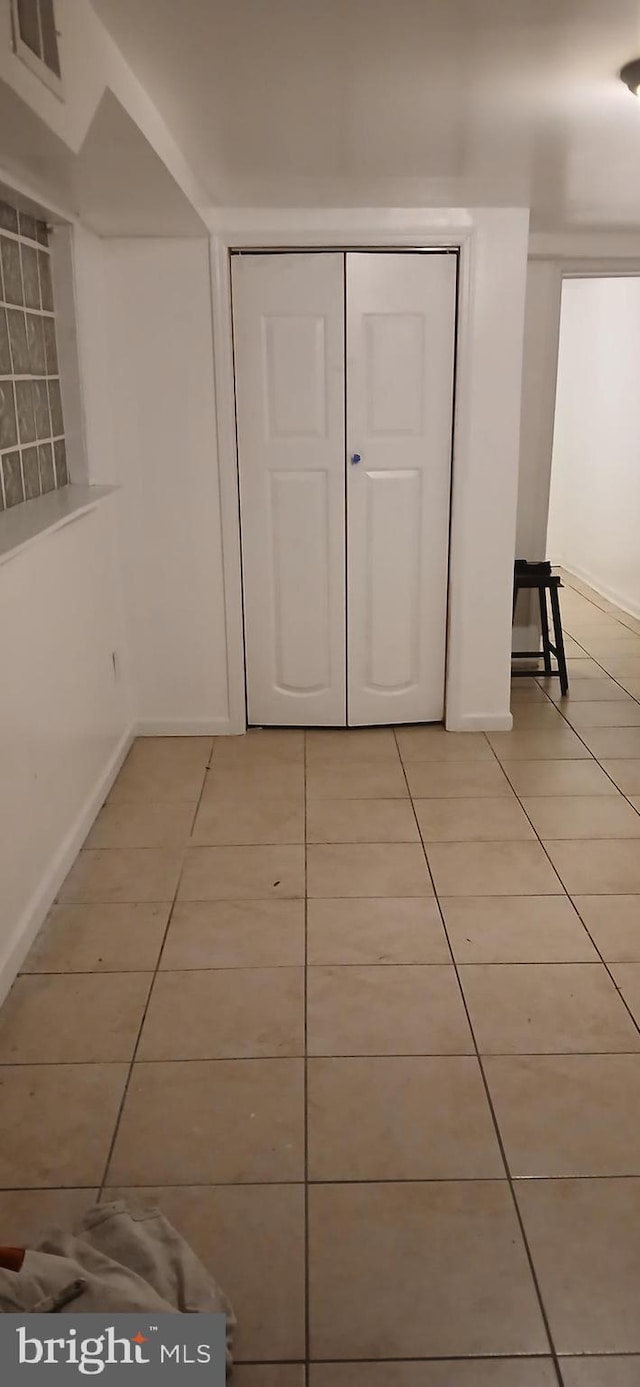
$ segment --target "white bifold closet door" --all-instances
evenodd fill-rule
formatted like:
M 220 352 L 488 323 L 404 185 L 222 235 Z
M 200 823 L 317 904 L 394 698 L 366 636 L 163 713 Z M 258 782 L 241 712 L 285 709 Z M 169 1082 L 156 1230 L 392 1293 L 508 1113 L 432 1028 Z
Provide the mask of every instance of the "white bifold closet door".
M 447 254 L 304 252 L 233 257 L 236 387 L 249 723 L 279 725 L 358 725 L 440 720 L 444 709 L 448 544 L 456 283 L 456 257 Z
M 248 722 L 255 724 L 288 725 L 344 725 L 346 721 L 346 660 L 344 420 L 344 272 L 341 254 L 251 254 L 233 258 L 234 332 L 244 598 Z
M 347 390 L 348 720 L 355 725 L 442 720 L 444 708 L 456 278 L 456 259 L 453 255 L 409 253 L 348 253 L 346 259 L 347 351 Z

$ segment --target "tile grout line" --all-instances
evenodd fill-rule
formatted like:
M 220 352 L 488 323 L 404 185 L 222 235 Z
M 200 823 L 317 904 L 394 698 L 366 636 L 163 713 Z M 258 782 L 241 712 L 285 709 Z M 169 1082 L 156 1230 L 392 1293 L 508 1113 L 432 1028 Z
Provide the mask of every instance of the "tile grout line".
M 629 626 L 617 616 L 606 608 L 600 607 L 598 603 L 594 601 L 593 597 L 587 595 L 575 586 L 575 582 L 581 583 L 580 579 L 568 569 L 563 568 L 562 565 L 556 565 L 556 571 L 564 578 L 569 580 L 562 584 L 580 598 L 601 613 L 607 618 L 618 622 L 624 629 L 638 635 L 636 628 Z M 639 620 L 618 605 L 603 597 L 610 607 L 635 621 Z M 596 589 L 587 584 L 583 584 L 590 593 L 601 596 Z M 573 578 L 574 582 L 568 581 Z
M 308 1113 L 306 1080 L 307 1076 L 307 1043 L 306 1039 L 307 1023 L 307 1013 L 305 1004 L 305 1015 L 304 1019 L 305 1039 L 304 1065 L 305 1083 L 305 1113 L 304 1117 L 305 1127 L 305 1174 L 304 1178 L 305 1192 L 305 1251 L 306 1297 L 306 1313 L 307 1355 L 306 1361 L 308 1362 L 309 1356 L 309 1307 L 308 1286 L 309 1264 L 308 1224 L 308 1189 L 309 1185 L 308 1164 L 307 1113 Z M 108 1174 L 108 1167 L 113 1154 L 113 1150 L 120 1122 L 130 1080 L 132 1074 L 137 1052 L 139 1040 L 147 1009 L 145 1007 L 145 1016 L 143 1016 L 139 1033 L 133 1057 L 131 1061 L 130 1070 L 116 1123 L 116 1127 L 114 1132 L 114 1136 L 107 1160 L 104 1178 L 100 1187 L 98 1198 L 102 1197 Z M 307 864 L 308 850 L 307 846 L 306 817 L 306 753 L 305 755 L 305 808 L 304 808 L 305 822 L 305 904 L 304 908 L 305 912 L 305 969 L 304 988 L 305 1002 L 306 1004 L 308 956 L 307 933 L 308 896 L 307 887 Z M 179 875 L 173 902 L 171 903 L 168 920 L 155 969 L 147 1001 L 147 1006 L 148 1007 L 154 984 L 159 968 L 160 959 L 163 951 L 167 933 L 170 925 L 174 910 L 180 883 L 182 876 L 182 870 Z M 479 1052 L 469 1017 L 467 1012 L 470 1027 L 476 1049 L 476 1057 L 479 1063 L 489 1104 L 491 1110 L 499 1146 L 502 1152 L 502 1144 L 500 1136 L 499 1127 L 493 1109 L 484 1074 L 482 1059 Z M 456 968 L 456 973 L 458 977 L 458 983 L 462 992 L 456 959 L 453 954 L 449 940 L 446 925 L 443 918 L 443 927 L 449 946 L 454 967 Z M 600 1177 L 594 1176 L 588 1177 L 548 1177 L 555 1179 L 562 1179 L 577 1178 L 584 1179 L 607 1178 L 634 1178 L 633 1176 L 613 1177 Z M 429 866 L 427 848 L 420 834 L 418 840 L 421 843 L 423 852 L 427 862 L 427 867 L 431 876 L 431 870 Z M 503 1159 L 507 1173 L 507 1179 L 512 1186 L 512 1178 L 510 1175 L 508 1166 L 505 1156 L 503 1152 Z M 414 817 L 416 817 L 413 797 L 409 790 L 409 801 L 411 804 Z M 519 795 L 514 790 L 514 796 L 522 807 L 526 816 L 526 811 Z M 250 1182 L 258 1184 L 262 1183 L 268 1185 L 273 1183 L 292 1184 L 291 1180 L 281 1182 Z M 442 916 L 440 900 L 436 891 L 434 883 L 434 895 Z M 549 1330 L 548 1329 L 550 1343 L 552 1344 L 552 1352 L 555 1364 L 556 1358 L 555 1351 Z M 605 961 L 602 957 L 598 948 L 594 945 L 599 956 L 602 962 L 609 972 L 608 967 Z M 521 1230 L 525 1243 L 528 1252 L 528 1247 L 521 1220 L 519 1219 Z M 536 1288 L 538 1289 L 532 1262 L 529 1254 L 528 1254 Z M 586 925 L 582 922 L 583 928 L 590 939 L 593 939 Z M 544 845 L 534 827 L 535 838 L 540 842 L 544 849 Z M 198 806 L 202 798 L 203 788 L 194 813 L 197 815 Z M 406 781 L 406 773 L 401 756 L 400 761 Z M 528 1357 L 537 1357 L 548 1356 L 540 1354 L 541 1355 L 522 1355 Z M 516 1203 L 516 1211 L 519 1212 L 517 1209 L 517 1203 L 514 1192 L 512 1187 L 512 1194 Z M 499 760 L 492 748 L 491 748 L 495 760 Z M 464 1006 L 466 1011 L 466 1002 L 464 998 L 464 993 L 462 993 Z M 508 775 L 504 767 L 501 767 L 507 778 L 508 780 Z M 189 972 L 194 970 L 174 970 L 182 972 Z M 539 1290 L 538 1295 L 542 1306 L 542 1299 Z M 369 1182 L 364 1181 L 356 1183 L 380 1183 L 378 1182 Z M 548 700 L 548 695 L 544 689 L 542 691 Z M 304 735 L 305 749 L 306 747 L 306 732 Z M 495 1355 L 496 1358 L 501 1358 L 505 1355 Z M 590 754 L 597 765 L 597 759 Z M 206 772 L 203 781 L 203 787 L 206 780 Z M 142 971 L 146 972 L 150 970 L 134 970 L 138 972 Z M 546 1326 L 546 1318 L 543 1311 L 543 1316 Z M 568 893 L 565 889 L 564 894 L 568 897 Z M 576 910 L 579 918 L 581 918 L 578 911 Z M 388 1183 L 396 1183 L 393 1180 Z M 146 1188 L 153 1188 L 153 1186 L 149 1186 Z M 88 1189 L 94 1186 L 87 1186 Z M 550 698 L 548 702 L 553 702 Z M 330 1184 L 336 1182 L 326 1182 Z M 212 763 L 210 759 L 209 765 Z M 183 870 L 184 868 L 184 860 L 183 862 Z M 152 1061 L 147 1062 L 152 1064 Z M 494 1358 L 494 1355 L 489 1356 Z
M 161 969 L 163 976 L 190 975 L 194 973 L 240 973 L 248 971 L 288 971 L 297 972 L 302 971 L 304 964 L 240 964 L 212 964 L 201 967 Z M 110 978 L 117 977 L 134 977 L 138 975 L 151 975 L 154 971 L 153 967 L 130 969 L 92 969 L 33 971 L 23 972 L 18 976 L 27 978 L 36 977 L 46 978 L 61 977 L 77 978 L 90 977 Z M 500 960 L 463 960 L 461 966 L 468 967 L 484 967 L 501 968 L 517 966 L 533 966 L 545 964 L 556 967 L 562 968 L 589 964 L 589 958 L 521 960 L 516 959 Z M 365 966 L 373 968 L 437 967 L 450 965 L 435 964 L 426 962 L 402 963 L 384 961 L 368 963 L 364 965 L 357 961 L 346 961 L 334 965 L 321 963 L 309 966 L 320 967 L 337 967 L 349 969 Z M 379 899 L 379 897 L 337 897 L 333 898 L 319 898 L 324 900 L 369 901 Z M 38 1063 L 118 1063 L 123 1061 L 59 1061 L 38 1061 Z M 544 899 L 561 899 L 563 894 L 567 896 L 573 906 L 573 900 L 567 891 L 552 896 L 547 894 Z M 616 965 L 636 962 L 628 959 L 613 959 L 609 961 Z M 13 1060 L 8 1062 L 0 1060 L 0 1067 L 21 1062 Z M 403 896 L 402 900 L 421 900 L 425 897 L 411 897 Z M 531 843 L 533 839 L 508 840 L 519 843 L 526 842 Z M 496 895 L 483 897 L 483 899 L 505 899 Z M 223 904 L 226 902 L 197 902 L 197 904 Z M 516 898 L 524 901 L 528 898 L 527 894 Z M 601 1051 L 586 1051 L 585 1053 L 609 1053 Z M 587 926 L 582 922 L 586 932 L 591 937 Z M 256 898 L 257 903 L 262 903 L 262 898 Z M 439 842 L 433 845 L 438 847 L 443 845 Z M 149 1060 L 143 1062 L 152 1063 L 157 1061 Z M 486 841 L 505 841 L 503 840 L 481 840 Z M 446 840 L 457 842 L 466 840 Z M 448 895 L 447 899 L 457 899 Z M 281 898 L 287 900 L 301 898 Z M 411 844 L 420 847 L 421 844 Z M 624 893 L 634 895 L 639 893 Z M 573 908 L 579 913 L 574 904 Z M 608 898 L 603 895 L 603 900 Z
M 553 861 L 547 849 L 546 842 L 539 835 L 534 824 L 529 815 L 527 810 L 518 793 L 514 788 L 514 793 L 536 836 L 536 838 L 546 857 L 552 869 L 555 873 L 563 888 L 564 895 L 570 903 L 582 925 L 595 950 L 598 955 L 599 959 L 623 1004 L 637 1032 L 640 1034 L 640 1022 L 636 1019 L 619 986 L 608 964 L 575 903 L 573 896 L 567 888 L 559 870 Z M 546 840 L 549 841 L 565 841 L 588 842 L 588 839 L 568 839 L 564 840 Z M 631 843 L 636 842 L 640 853 L 640 841 L 636 839 L 628 839 L 627 841 Z M 594 762 L 602 769 L 604 770 L 597 758 L 592 754 Z M 602 893 L 604 899 L 606 900 L 609 895 L 613 895 L 618 893 Z M 595 841 L 600 841 L 605 843 L 613 840 L 604 838 Z M 606 1053 L 622 1053 L 618 1051 Z M 590 1052 L 579 1052 L 582 1053 L 592 1053 Z M 581 966 L 585 966 L 584 962 Z
M 136 1060 L 137 1065 L 150 1068 L 160 1065 L 202 1065 L 267 1064 L 277 1060 L 305 1059 L 303 1055 L 284 1055 L 280 1053 L 270 1055 L 197 1058 L 148 1059 Z M 442 1059 L 469 1058 L 469 1051 L 431 1050 L 425 1053 L 413 1051 L 407 1052 L 374 1052 L 363 1055 L 361 1051 L 343 1053 L 336 1055 L 330 1052 L 309 1056 L 310 1059 L 408 1059 L 419 1058 Z M 485 1051 L 486 1058 L 506 1058 L 569 1057 L 574 1056 L 589 1057 L 626 1056 L 638 1058 L 640 1050 L 622 1050 L 542 1051 Z M 71 1068 L 78 1069 L 99 1065 L 103 1067 L 128 1067 L 130 1060 L 54 1061 L 10 1061 L 0 1063 L 0 1069 L 26 1070 L 30 1068 Z M 384 964 L 380 968 L 406 967 L 417 968 L 450 968 L 451 964 L 388 965 Z M 511 967 L 562 966 L 554 964 L 517 963 L 505 965 Z M 467 968 L 500 966 L 491 964 L 463 964 Z M 598 966 L 583 961 L 565 966 Z M 252 1180 L 248 1183 L 273 1183 L 270 1181 Z M 319 1183 L 311 1179 L 310 1184 Z M 432 900 L 431 896 L 421 899 Z M 304 1183 L 300 1180 L 291 1183 Z
M 309 1366 L 323 1370 L 329 1368 L 385 1367 L 390 1369 L 398 1365 L 403 1366 L 442 1364 L 454 1364 L 458 1366 L 482 1364 L 482 1365 L 543 1364 L 553 1360 L 550 1354 L 541 1352 L 521 1354 L 484 1354 L 472 1357 L 465 1355 L 436 1355 L 429 1357 L 402 1357 L 396 1356 L 383 1358 L 357 1357 L 346 1360 L 333 1357 L 314 1360 Z M 298 1358 L 272 1360 L 244 1358 L 233 1365 L 238 1368 L 256 1368 L 306 1367 L 305 1360 Z M 587 1353 L 561 1354 L 563 1364 L 603 1358 L 613 1360 L 620 1358 L 634 1360 L 640 1357 L 635 1350 L 624 1350 L 618 1353 L 610 1351 L 596 1355 Z M 300 1387 L 309 1387 L 310 1378 L 305 1377 Z
M 630 1019 L 633 1023 L 634 1028 L 640 1033 L 640 1023 L 633 1014 L 632 1008 L 630 1008 L 629 1004 L 618 985 L 607 960 L 601 951 L 592 935 L 588 925 L 584 921 L 578 907 L 573 899 L 572 893 L 566 887 L 557 866 L 547 851 L 546 841 L 542 838 L 541 838 L 532 820 L 529 816 L 528 811 L 522 801 L 522 800 L 511 781 L 510 782 L 511 787 L 516 799 L 518 799 L 519 806 L 521 806 L 522 812 L 528 819 L 538 842 L 551 867 L 557 876 L 559 883 L 564 891 L 566 897 L 569 901 L 578 918 L 582 927 L 589 937 L 600 961 L 608 977 L 622 1002 L 623 1006 Z M 622 791 L 618 791 L 618 786 L 615 785 L 615 782 L 598 760 L 580 734 L 573 727 L 571 731 L 575 731 L 580 741 L 587 750 L 591 758 L 605 775 L 611 780 L 611 784 L 615 786 L 616 791 L 622 795 L 622 798 L 626 800 L 626 803 L 629 803 L 628 796 L 623 795 Z M 589 839 L 547 839 L 547 842 L 589 842 Z M 603 900 L 607 899 L 607 896 L 613 896 L 618 895 L 618 892 L 603 892 Z M 611 839 L 603 838 L 590 840 L 594 842 L 611 842 Z M 629 838 L 628 843 L 639 842 L 639 853 L 640 851 L 640 843 L 637 839 Z M 629 804 L 630 809 L 633 809 L 634 813 L 638 813 L 634 804 Z M 602 1051 L 586 1051 L 586 1053 L 592 1054 L 600 1053 Z M 607 1051 L 607 1053 L 611 1053 L 618 1054 L 623 1052 L 621 1051 L 615 1050 L 617 1051 Z M 583 895 L 593 895 L 593 892 L 584 892 Z M 547 690 L 543 688 L 543 692 L 548 696 Z M 630 892 L 629 895 L 636 895 L 636 892 Z M 566 723 L 566 718 L 565 717 L 565 722 L 570 728 L 572 724 Z M 558 799 L 562 799 L 562 795 L 558 795 Z M 505 776 L 506 774 L 508 779 L 508 771 L 505 771 Z M 615 963 L 615 960 L 609 960 L 611 963 Z M 532 800 L 535 796 L 528 796 Z M 579 800 L 583 796 L 576 796 Z M 561 715 L 564 718 L 564 713 L 563 714 L 560 709 Z M 622 892 L 621 895 L 626 895 L 626 892 Z M 589 764 L 586 760 L 583 764 Z M 580 892 L 576 892 L 576 895 L 580 895 Z M 596 892 L 596 895 L 600 895 L 600 892 Z M 549 702 L 553 702 L 552 698 Z M 571 1053 L 575 1053 L 575 1051 L 571 1051 Z
M 452 1184 L 469 1185 L 504 1185 L 508 1183 L 506 1175 L 476 1176 L 428 1176 L 407 1177 L 325 1178 L 309 1181 L 309 1185 L 315 1187 L 340 1186 Z M 280 1179 L 276 1180 L 253 1179 L 246 1181 L 171 1181 L 170 1188 L 200 1190 L 302 1188 L 305 1180 Z M 632 1172 L 620 1174 L 593 1174 L 541 1175 L 513 1177 L 515 1183 L 523 1187 L 537 1183 L 558 1184 L 571 1182 L 590 1183 L 597 1182 L 633 1182 L 638 1185 L 640 1177 Z M 99 1189 L 98 1181 L 69 1185 L 0 1185 L 0 1193 L 41 1192 Z M 123 1185 L 122 1188 L 148 1189 L 165 1188 L 156 1182 L 136 1181 L 135 1185 Z M 333 1056 L 317 1058 L 342 1059 L 346 1058 L 387 1059 L 391 1056 Z M 441 1058 L 450 1059 L 456 1056 L 413 1056 L 394 1056 L 390 1058 Z M 489 1058 L 524 1058 L 519 1055 L 489 1056 Z M 475 1060 L 477 1056 L 468 1052 L 460 1058 Z M 632 1052 L 631 1057 L 637 1060 L 638 1052 Z M 544 1058 L 557 1058 L 547 1054 Z
M 208 776 L 214 762 L 216 747 L 216 740 L 215 736 L 212 740 L 211 750 L 205 768 L 201 787 L 194 810 L 187 842 L 187 846 L 192 846 L 192 838 L 197 818 L 201 807 Z
M 566 630 L 571 639 L 575 641 L 585 653 L 589 660 L 593 662 L 602 672 L 603 677 L 610 679 L 621 689 L 635 702 L 640 703 L 640 700 L 630 693 L 615 675 L 611 674 L 601 663 L 599 659 L 592 655 L 582 643 L 572 634 L 567 626 Z M 589 598 L 585 597 L 579 590 L 569 583 L 563 585 L 579 595 L 583 600 L 587 602 L 597 610 L 602 611 L 605 616 L 616 622 L 625 630 L 633 634 L 637 635 L 633 628 L 628 627 L 616 617 L 599 606 Z M 549 697 L 547 690 L 544 686 L 539 684 L 545 694 Z M 536 680 L 546 677 L 542 674 L 535 676 Z M 550 699 L 551 703 L 555 701 Z
M 628 803 L 630 807 L 635 813 L 640 815 L 640 811 L 637 810 L 635 805 L 632 804 L 629 796 L 618 786 L 613 778 L 599 759 L 590 749 L 581 732 L 589 732 L 590 728 L 576 729 L 569 720 L 561 703 L 557 703 L 551 699 L 547 690 L 542 687 L 542 691 L 551 705 L 559 714 L 565 722 L 567 727 L 575 734 L 585 747 L 588 752 L 590 757 L 604 774 L 614 787 L 615 791 Z M 613 730 L 633 730 L 633 727 L 623 725 L 620 729 Z M 572 758 L 578 759 L 584 764 L 590 764 L 585 758 Z M 628 695 L 631 701 L 637 702 L 640 707 L 640 700 L 635 700 L 632 695 Z M 596 726 L 593 730 L 609 730 L 605 727 L 600 727 Z M 634 759 L 636 758 L 614 758 L 605 759 Z M 579 840 L 555 840 L 558 841 L 581 841 Z M 610 677 L 605 670 L 604 672 L 605 677 Z M 535 796 L 527 796 L 530 798 L 535 798 Z M 582 798 L 579 795 L 574 798 Z M 605 839 L 599 841 L 607 841 Z M 628 691 L 624 690 L 625 694 Z M 637 729 L 640 730 L 640 725 Z M 514 788 L 514 793 L 517 793 Z M 618 686 L 622 688 L 624 686 Z
M 452 1184 L 469 1185 L 505 1185 L 509 1182 L 505 1175 L 479 1176 L 429 1176 L 406 1177 L 328 1178 L 317 1179 L 309 1182 L 313 1187 L 342 1186 Z M 249 1181 L 217 1181 L 205 1183 L 201 1181 L 171 1181 L 170 1188 L 195 1190 L 252 1189 L 302 1188 L 305 1181 L 288 1179 L 268 1180 L 253 1179 Z M 614 1181 L 618 1183 L 633 1182 L 637 1185 L 640 1178 L 637 1174 L 627 1172 L 622 1174 L 596 1175 L 577 1174 L 557 1175 L 542 1175 L 514 1177 L 514 1182 L 523 1187 L 537 1183 L 554 1184 L 573 1182 L 585 1183 Z M 0 1194 L 15 1193 L 49 1193 L 53 1191 L 99 1190 L 98 1181 L 69 1185 L 0 1185 Z M 154 1182 L 136 1181 L 135 1185 L 122 1185 L 123 1189 L 154 1189 L 167 1187 Z M 331 1056 L 326 1058 L 389 1059 L 389 1055 L 379 1056 L 360 1056 Z M 391 1058 L 435 1058 L 432 1056 L 395 1056 Z M 475 1060 L 477 1056 L 468 1052 L 461 1058 Z M 631 1057 L 637 1058 L 638 1052 L 633 1052 Z M 456 1058 L 448 1054 L 441 1058 Z M 519 1055 L 505 1058 L 523 1058 Z M 504 1356 L 499 1353 L 491 1356 Z M 507 1357 L 515 1355 L 507 1353 Z
M 614 787 L 616 794 L 621 796 L 629 805 L 633 812 L 640 817 L 640 813 L 631 802 L 629 796 L 617 786 L 613 778 L 602 764 L 594 752 L 592 752 L 581 732 L 588 732 L 589 728 L 577 729 L 569 721 L 561 705 L 550 698 L 548 691 L 538 684 L 550 704 L 565 722 L 567 727 L 583 745 L 588 753 L 588 758 L 561 758 L 565 763 L 570 764 L 576 761 L 583 765 L 595 764 L 602 772 Z M 510 764 L 519 765 L 519 758 L 513 758 L 505 764 L 500 762 L 496 752 L 491 748 L 524 812 L 529 820 L 539 842 L 544 848 L 544 841 L 538 833 L 525 808 L 521 794 L 517 791 L 510 777 L 508 768 Z M 580 842 L 595 841 L 607 842 L 614 839 L 603 837 L 590 840 L 586 838 L 547 839 L 546 841 L 555 841 L 559 842 L 572 841 Z M 525 798 L 533 799 L 538 798 L 554 798 L 563 799 L 565 796 L 554 796 L 526 795 Z M 522 729 L 513 729 L 515 730 L 528 731 L 526 730 L 545 732 L 546 728 L 536 729 Z M 574 796 L 566 796 L 568 798 L 587 798 L 591 796 L 578 794 Z M 560 874 L 547 853 L 553 869 L 561 880 Z M 537 758 L 542 765 L 548 760 L 554 760 L 554 758 L 542 758 Z M 606 758 L 610 759 L 636 759 L 634 758 Z M 634 730 L 623 727 L 618 730 Z M 629 838 L 628 842 L 633 842 L 634 838 Z M 603 728 L 591 730 L 609 730 Z M 605 677 L 609 677 L 604 670 Z M 551 729 L 552 736 L 555 729 Z M 564 888 L 568 896 L 570 893 Z
M 169 912 L 152 975 L 148 993 L 138 1029 L 121 1099 L 117 1113 L 112 1137 L 108 1150 L 103 1173 L 98 1192 L 97 1203 L 101 1202 L 106 1184 L 132 1078 L 137 1055 L 156 980 L 160 970 L 160 964 L 166 941 L 173 917 L 186 862 L 187 844 L 182 850 L 182 859 Z M 214 745 L 213 743 L 207 763 L 203 770 L 203 779 L 198 804 L 202 795 L 208 767 L 212 759 Z
M 512 785 L 512 787 L 520 805 L 531 825 L 538 841 L 544 852 L 552 868 L 556 873 L 562 885 L 566 898 L 570 901 L 571 905 L 574 910 L 594 948 L 612 984 L 637 1032 L 640 1033 L 640 1023 L 634 1015 L 616 979 L 613 975 L 608 962 L 604 957 L 597 943 L 587 925 L 575 902 L 574 898 L 567 888 L 558 869 L 553 862 L 548 852 L 544 842 L 540 837 L 529 815 L 521 797 Z M 604 773 L 628 804 L 630 802 L 628 797 L 621 791 L 598 758 L 591 750 L 584 739 L 581 735 L 580 730 L 575 728 L 569 722 L 565 715 L 561 702 L 557 704 L 551 699 L 547 689 L 542 684 L 538 684 L 548 701 L 553 705 L 560 714 L 567 725 L 573 731 L 589 752 L 592 759 Z M 603 676 L 609 678 L 627 693 L 629 692 L 612 676 L 600 665 L 598 659 L 593 661 L 603 670 Z M 602 1177 L 594 1176 L 586 1177 L 552 1177 L 557 1178 L 591 1178 L 589 1179 L 602 1178 L 608 1179 L 617 1178 L 634 1178 L 627 1176 L 618 1177 L 616 1176 L 606 1176 Z M 593 660 L 593 657 L 584 645 L 581 647 L 589 658 Z M 633 1052 L 626 1052 L 617 1051 L 609 1053 L 635 1053 Z M 639 702 L 639 700 L 634 700 L 632 695 L 628 695 L 634 702 Z M 630 804 L 630 807 L 637 813 L 634 805 Z M 607 895 L 617 893 L 607 893 L 603 897 L 605 900 Z M 607 838 L 599 841 L 607 842 Z M 508 779 L 508 770 L 505 770 Z M 632 842 L 635 840 L 631 839 L 628 841 Z
M 304 967 L 303 971 L 304 1043 L 303 1094 L 304 1111 L 303 1115 L 304 1125 L 304 1284 L 305 1309 L 304 1329 L 305 1341 L 305 1384 L 310 1375 L 310 1259 L 309 1236 L 309 1149 L 308 1088 L 308 892 L 307 791 L 307 729 L 303 733 L 303 777 L 304 859 Z
M 565 628 L 563 622 L 563 628 L 569 636 L 584 652 L 585 656 L 601 670 L 602 677 L 614 683 L 633 701 L 640 704 L 640 699 L 629 692 L 616 676 L 606 669 L 595 656 L 590 653 L 585 645 L 572 634 L 568 626 Z M 573 592 L 577 593 L 579 597 L 597 610 L 602 612 L 604 616 L 614 621 L 631 634 L 637 635 L 633 628 L 627 626 L 620 620 L 588 598 L 568 582 L 562 585 Z M 548 677 L 541 671 L 532 671 L 531 676 L 553 706 L 559 709 L 559 703 L 552 699 L 546 686 L 541 681 Z M 567 660 L 574 658 L 583 658 L 567 656 Z
M 394 728 L 394 736 L 419 834 L 426 865 L 428 870 L 457 981 L 461 999 L 467 1019 L 479 1069 L 510 1193 L 543 1323 L 559 1387 L 564 1387 L 555 1345 L 537 1274 L 518 1202 L 502 1136 L 486 1076 L 484 1067 L 461 980 L 457 961 L 451 943 L 434 878 L 432 873 L 427 850 L 422 837 L 413 799 L 397 739 L 397 734 Z

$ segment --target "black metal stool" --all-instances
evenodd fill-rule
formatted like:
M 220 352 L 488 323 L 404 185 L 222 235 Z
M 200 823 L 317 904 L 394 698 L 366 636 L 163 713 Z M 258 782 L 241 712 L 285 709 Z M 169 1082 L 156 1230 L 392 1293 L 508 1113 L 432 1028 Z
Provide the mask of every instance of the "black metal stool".
M 566 695 L 569 687 L 560 611 L 558 590 L 562 585 L 560 577 L 552 573 L 551 562 L 529 562 L 525 560 L 515 560 L 514 571 L 513 615 L 515 616 L 518 595 L 521 590 L 538 590 L 539 599 L 542 643 L 542 652 L 513 652 L 512 659 L 544 660 L 544 671 L 546 676 L 559 677 L 562 696 Z M 554 629 L 554 643 L 550 641 L 547 601 L 547 591 L 550 598 Z M 539 670 L 511 670 L 514 677 L 535 677 Z M 557 660 L 557 670 L 552 667 L 552 654 Z

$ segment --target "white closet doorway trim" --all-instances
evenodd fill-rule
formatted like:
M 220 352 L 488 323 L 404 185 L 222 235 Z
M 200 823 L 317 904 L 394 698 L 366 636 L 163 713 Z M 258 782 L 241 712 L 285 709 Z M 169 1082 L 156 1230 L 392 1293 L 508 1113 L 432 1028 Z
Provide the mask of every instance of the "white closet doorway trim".
M 207 214 L 211 237 L 211 282 L 216 400 L 216 447 L 219 478 L 226 634 L 225 650 L 229 708 L 228 733 L 242 733 L 246 726 L 245 663 L 240 541 L 231 285 L 232 253 L 279 251 L 284 247 L 311 250 L 379 248 L 389 250 L 455 248 L 459 257 L 454 449 L 451 508 L 445 725 L 452 731 L 511 729 L 510 684 L 512 629 L 511 600 L 516 529 L 523 335 L 529 247 L 528 209 L 515 207 L 216 208 Z

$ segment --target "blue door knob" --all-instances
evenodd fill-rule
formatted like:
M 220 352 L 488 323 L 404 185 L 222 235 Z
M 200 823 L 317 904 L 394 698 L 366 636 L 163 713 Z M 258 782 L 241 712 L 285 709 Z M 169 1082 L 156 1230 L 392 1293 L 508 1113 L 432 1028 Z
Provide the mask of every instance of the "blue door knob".
M 351 456 L 351 463 L 355 465 L 361 461 L 361 455 L 358 453 L 353 453 Z

